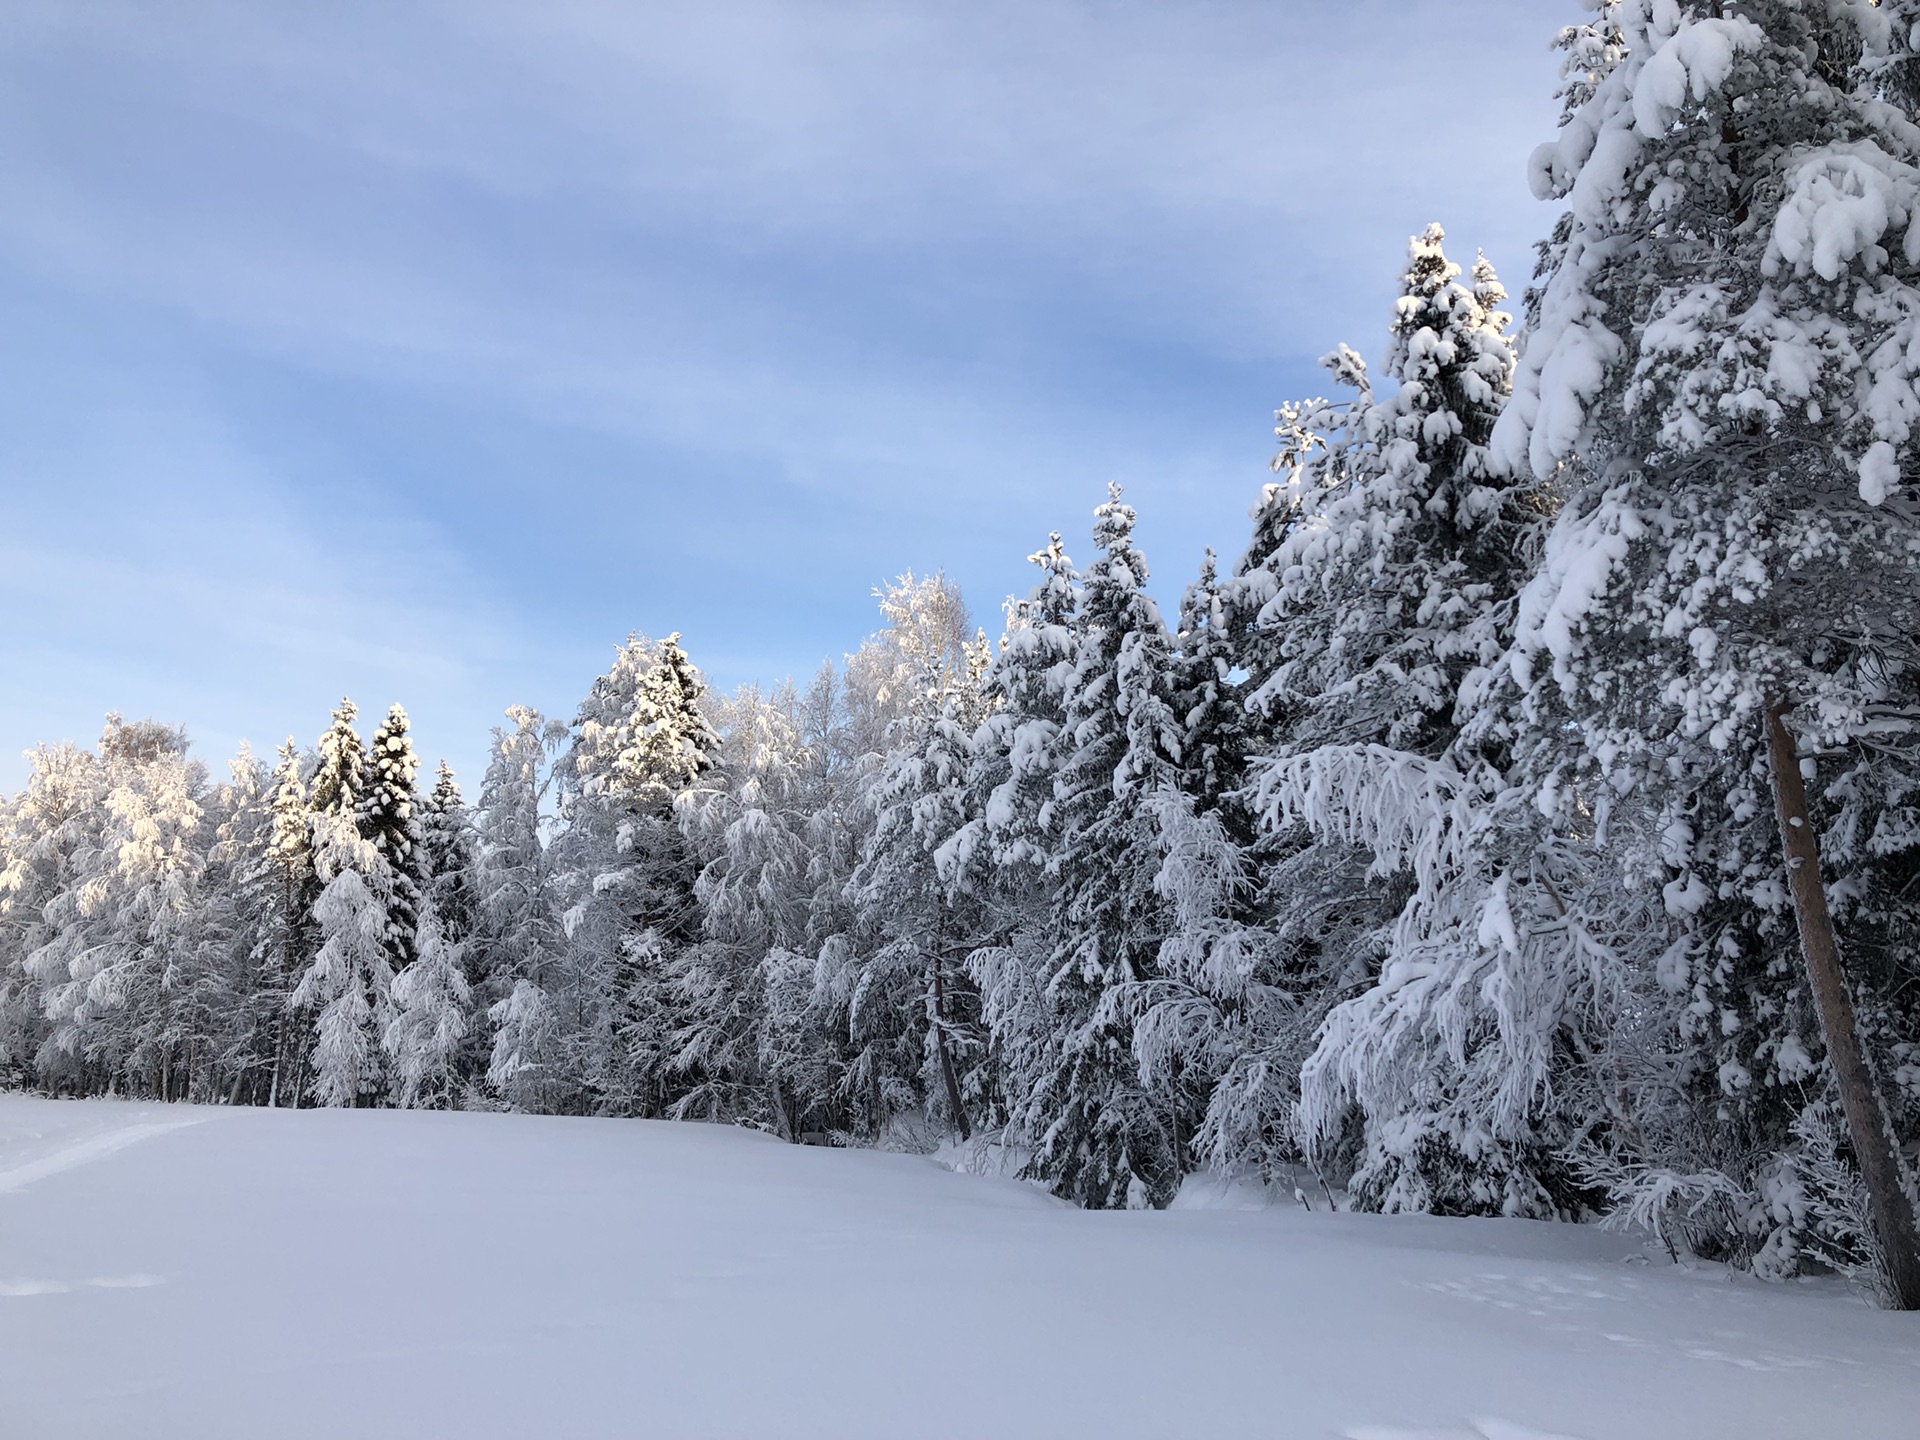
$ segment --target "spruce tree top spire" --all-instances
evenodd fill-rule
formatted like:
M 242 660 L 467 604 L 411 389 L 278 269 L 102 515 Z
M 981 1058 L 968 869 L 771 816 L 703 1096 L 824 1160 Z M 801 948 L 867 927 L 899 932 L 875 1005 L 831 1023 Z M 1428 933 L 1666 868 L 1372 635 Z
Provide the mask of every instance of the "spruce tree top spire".
M 1493 478 L 1486 448 L 1509 392 L 1513 361 L 1503 289 L 1483 256 L 1468 286 L 1442 250 L 1443 231 L 1436 224 L 1411 240 L 1407 272 L 1394 310 L 1387 370 L 1399 387 L 1388 399 L 1377 399 L 1361 357 L 1343 345 L 1321 363 L 1354 393 L 1347 402 L 1311 401 L 1284 407 L 1278 415 L 1283 486 L 1270 488 L 1256 514 L 1255 543 L 1223 596 L 1254 688 L 1248 704 L 1259 713 L 1288 715 L 1289 744 L 1304 747 L 1358 738 L 1429 750 L 1443 744 L 1459 682 L 1467 671 L 1490 663 L 1499 649 L 1489 624 L 1493 610 L 1511 596 L 1519 563 L 1510 526 L 1513 491 Z
M 332 715 L 332 723 L 316 745 L 320 763 L 310 786 L 310 804 L 314 813 L 324 815 L 355 814 L 367 785 L 367 757 L 358 733 L 352 728 L 358 709 L 350 699 L 344 698 Z
M 1065 552 L 1060 534 L 1054 531 L 1049 535 L 1047 545 L 1028 557 L 1028 562 L 1041 568 L 1042 576 L 1028 596 L 1014 607 L 1026 626 L 1062 625 L 1070 622 L 1076 602 L 1078 580 L 1071 561 Z
M 295 740 L 290 736 L 277 752 L 278 761 L 272 773 L 271 788 L 272 825 L 268 842 L 269 852 L 276 864 L 298 873 L 312 868 L 312 850 L 309 799 L 300 772 L 300 757 Z
M 432 810 L 444 813 L 458 810 L 464 803 L 460 789 L 450 765 L 444 758 L 437 762 L 435 785 L 429 797 L 429 805 Z
M 391 873 L 387 880 L 390 891 L 386 906 L 389 957 L 396 970 L 411 964 L 417 954 L 417 927 L 423 891 L 428 879 L 427 858 L 422 847 L 417 785 L 418 760 L 411 743 L 407 713 L 395 703 L 373 736 L 370 747 L 368 787 L 359 807 L 359 830 Z
M 619 649 L 608 673 L 598 679 L 576 717 L 577 739 L 565 765 L 569 784 L 588 794 L 620 795 L 634 809 L 664 808 L 711 766 L 720 744 L 703 709 L 706 685 L 679 642 L 677 631 L 659 643 L 635 633 Z
M 362 829 L 390 863 L 404 864 L 417 842 L 416 824 L 418 758 L 411 744 L 409 719 L 403 707 L 395 703 L 372 738 L 369 748 L 369 785 L 360 806 L 364 821 Z
M 680 644 L 680 634 L 674 631 L 656 648 L 654 663 L 641 682 L 628 723 L 625 745 L 614 763 L 617 783 L 634 797 L 671 799 L 712 767 L 720 743 L 701 706 L 707 686 Z
M 1514 358 L 1507 330 L 1512 318 L 1498 308 L 1507 296 L 1483 254 L 1477 257 L 1470 287 L 1456 283 L 1461 270 L 1442 253 L 1443 229 L 1435 223 L 1410 242 L 1408 267 L 1393 322 L 1386 370 L 1400 383 L 1396 395 L 1368 411 L 1369 434 L 1388 472 L 1403 476 L 1413 499 L 1431 514 L 1467 530 L 1498 504 L 1497 493 L 1479 483 L 1488 473 L 1486 446 L 1511 387 Z
M 1188 778 L 1185 788 L 1195 795 L 1202 808 L 1211 808 L 1241 780 L 1247 736 L 1247 718 L 1233 674 L 1236 648 L 1220 593 L 1215 552 L 1206 548 L 1200 574 L 1182 598 L 1175 664 L 1174 703 L 1183 727 L 1182 762 Z

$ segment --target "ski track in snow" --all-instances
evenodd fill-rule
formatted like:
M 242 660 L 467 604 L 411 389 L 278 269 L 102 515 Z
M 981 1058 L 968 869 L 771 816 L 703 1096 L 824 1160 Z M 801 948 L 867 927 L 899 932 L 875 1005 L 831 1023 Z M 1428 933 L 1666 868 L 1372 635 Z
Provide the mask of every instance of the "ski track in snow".
M 40 1180 L 97 1161 L 128 1147 L 159 1135 L 204 1122 L 202 1117 L 137 1122 L 59 1144 L 52 1150 L 26 1162 L 0 1172 L 0 1194 L 17 1192 Z M 0 1139 L 0 1147 L 20 1143 Z
M 1403 1428 L 1361 1426 L 1344 1431 L 1343 1440 L 1580 1440 L 1580 1437 L 1545 1432 L 1493 1418 L 1486 1418 L 1472 1422 L 1469 1427 L 1409 1430 Z
M 161 1277 L 143 1274 L 93 1277 L 75 1283 L 58 1280 L 41 1280 L 29 1279 L 0 1281 L 0 1297 L 22 1297 L 46 1294 L 65 1294 L 81 1288 L 116 1289 L 144 1289 L 164 1283 Z

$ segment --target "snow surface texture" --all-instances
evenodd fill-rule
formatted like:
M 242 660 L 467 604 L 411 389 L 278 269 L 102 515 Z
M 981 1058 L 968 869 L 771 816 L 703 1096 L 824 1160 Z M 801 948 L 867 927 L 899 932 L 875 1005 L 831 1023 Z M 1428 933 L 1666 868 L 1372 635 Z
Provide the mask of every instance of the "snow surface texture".
M 0 1433 L 23 1440 L 51 1437 L 614 1437 L 1350 1437 L 1354 1440 L 1732 1440 L 1910 1437 L 1920 1405 L 1920 1336 L 1913 1317 L 1876 1311 L 1826 1285 L 1777 1286 L 1650 1261 L 1633 1242 L 1586 1228 L 1523 1222 L 1316 1214 L 1196 1180 L 1169 1212 L 1080 1212 L 1016 1181 L 956 1174 L 915 1156 L 791 1147 L 754 1132 L 706 1125 L 458 1113 L 212 1109 L 2 1097 L 0 1121 Z

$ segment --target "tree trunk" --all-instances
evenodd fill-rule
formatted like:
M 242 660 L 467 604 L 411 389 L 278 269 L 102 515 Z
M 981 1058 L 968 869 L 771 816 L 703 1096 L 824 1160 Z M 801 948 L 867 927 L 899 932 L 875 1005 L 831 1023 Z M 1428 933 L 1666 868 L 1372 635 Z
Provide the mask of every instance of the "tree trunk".
M 275 1034 L 274 1053 L 267 1104 L 268 1108 L 278 1108 L 283 1071 L 286 1055 L 286 1024 L 283 1003 L 281 1013 L 277 1014 L 274 1021 Z
M 941 958 L 936 952 L 931 961 L 935 1015 L 934 1020 L 935 1041 L 944 1082 L 951 1108 L 963 1143 L 971 1139 L 971 1131 L 946 1034 L 946 1012 Z
M 1817 844 L 1808 814 L 1804 786 L 1792 738 L 1784 725 L 1785 702 L 1775 700 L 1766 709 L 1767 738 L 1777 812 L 1800 939 L 1829 1056 L 1837 1080 L 1856 1158 L 1868 1190 L 1874 1223 L 1883 1250 L 1897 1306 L 1905 1310 L 1920 1310 L 1920 1239 L 1887 1120 L 1867 1064 L 1819 870 Z

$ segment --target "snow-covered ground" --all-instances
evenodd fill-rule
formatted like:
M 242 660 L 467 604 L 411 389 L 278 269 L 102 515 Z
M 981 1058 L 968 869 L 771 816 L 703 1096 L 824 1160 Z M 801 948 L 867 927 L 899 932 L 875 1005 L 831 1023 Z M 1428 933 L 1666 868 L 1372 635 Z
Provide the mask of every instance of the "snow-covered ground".
M 794 1147 L 726 1127 L 472 1114 L 207 1109 L 0 1097 L 0 1433 L 13 1440 L 47 1437 L 328 1437 L 968 1437 L 1318 1437 L 1639 1440 L 1910 1440 L 1920 1432 L 1920 1318 L 1875 1311 L 1829 1283 L 1777 1287 L 1651 1260 L 1636 1243 L 1584 1228 L 1207 1207 L 1129 1214 L 1077 1212 L 1016 1181 L 964 1176 L 911 1156 Z

